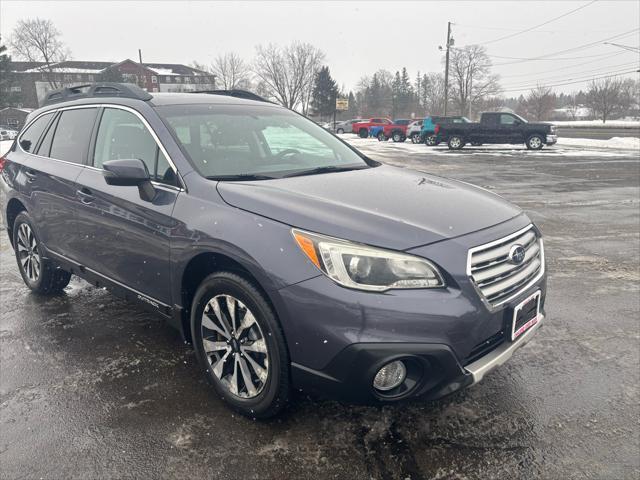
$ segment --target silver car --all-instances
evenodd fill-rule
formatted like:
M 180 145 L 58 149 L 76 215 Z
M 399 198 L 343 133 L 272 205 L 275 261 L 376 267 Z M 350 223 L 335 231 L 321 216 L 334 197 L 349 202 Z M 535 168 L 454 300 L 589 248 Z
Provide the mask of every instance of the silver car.
M 423 120 L 416 120 L 409 124 L 407 128 L 406 135 L 413 143 L 421 143 L 421 132 Z
M 349 120 L 338 122 L 336 124 L 335 132 L 339 134 L 348 133 L 353 133 L 352 126 L 355 123 L 361 122 L 364 120 L 360 119 L 352 119 L 350 120 Z

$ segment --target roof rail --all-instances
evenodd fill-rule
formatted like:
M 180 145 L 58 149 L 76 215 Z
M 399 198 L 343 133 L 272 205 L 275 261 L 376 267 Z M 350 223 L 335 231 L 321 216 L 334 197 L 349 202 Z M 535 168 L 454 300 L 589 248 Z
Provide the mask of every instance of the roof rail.
M 251 100 L 262 101 L 260 102 L 274 103 L 252 92 L 246 90 L 238 89 L 234 89 L 226 90 L 222 89 L 220 90 L 205 90 L 190 92 L 193 93 L 221 95 Z
M 132 98 L 147 101 L 153 98 L 153 96 L 139 87 L 133 84 L 108 82 L 102 83 L 95 83 L 72 86 L 48 92 L 42 104 L 44 106 L 65 101 L 69 101 L 84 98 L 109 97 L 115 97 Z

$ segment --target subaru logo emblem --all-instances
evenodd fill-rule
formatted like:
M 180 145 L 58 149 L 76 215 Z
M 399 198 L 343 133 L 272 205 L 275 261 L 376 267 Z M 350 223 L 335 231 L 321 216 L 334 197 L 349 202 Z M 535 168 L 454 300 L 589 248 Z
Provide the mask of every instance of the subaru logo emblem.
M 508 258 L 510 263 L 517 265 L 521 264 L 525 259 L 526 252 L 522 245 L 516 244 L 512 246 L 509 251 Z

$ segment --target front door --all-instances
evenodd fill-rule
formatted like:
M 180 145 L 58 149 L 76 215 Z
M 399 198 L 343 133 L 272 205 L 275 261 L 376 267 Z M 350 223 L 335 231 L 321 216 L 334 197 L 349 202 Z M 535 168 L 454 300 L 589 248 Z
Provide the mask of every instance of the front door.
M 176 224 L 171 216 L 176 199 L 181 190 L 178 186 L 177 175 L 157 141 L 140 115 L 128 109 L 108 107 L 103 110 L 88 166 L 77 179 L 81 200 L 78 212 L 78 232 L 81 243 L 80 262 L 87 267 L 112 280 L 166 305 L 171 305 L 170 238 Z M 155 198 L 151 201 L 144 201 L 141 197 L 137 187 L 108 185 L 103 176 L 102 164 L 108 160 L 137 158 L 145 163 L 156 188 Z

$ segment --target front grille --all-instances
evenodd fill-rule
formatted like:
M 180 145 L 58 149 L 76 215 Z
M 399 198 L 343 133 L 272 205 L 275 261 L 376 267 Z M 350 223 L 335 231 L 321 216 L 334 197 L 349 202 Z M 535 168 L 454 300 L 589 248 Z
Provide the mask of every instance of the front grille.
M 464 366 L 465 366 L 484 356 L 492 351 L 496 348 L 503 343 L 505 337 L 504 335 L 504 331 L 500 331 L 482 342 L 475 346 L 470 353 L 466 358 L 464 362 Z
M 532 225 L 501 239 L 470 249 L 468 261 L 468 273 L 480 292 L 491 306 L 496 307 L 515 297 L 532 283 L 540 278 L 544 272 L 544 257 L 543 244 Z M 514 245 L 521 245 L 525 250 L 524 262 L 518 264 L 512 263 L 509 259 L 509 253 Z

